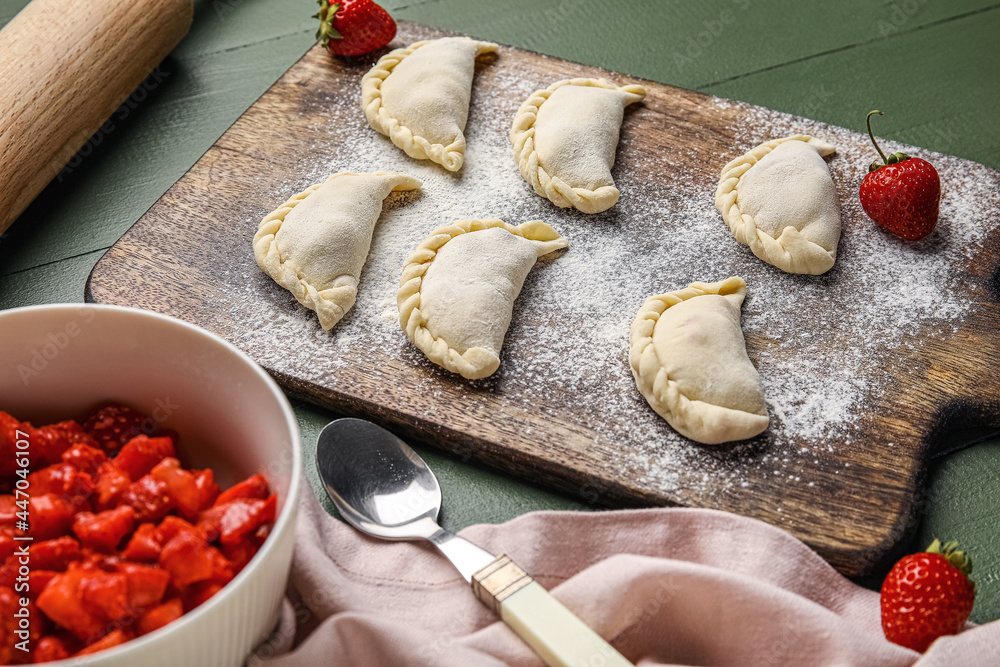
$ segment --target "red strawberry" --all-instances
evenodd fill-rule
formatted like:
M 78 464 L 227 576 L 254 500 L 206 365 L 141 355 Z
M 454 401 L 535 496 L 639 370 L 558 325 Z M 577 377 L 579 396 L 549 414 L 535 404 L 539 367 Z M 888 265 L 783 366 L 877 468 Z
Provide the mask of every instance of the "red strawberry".
M 865 211 L 878 225 L 907 240 L 918 240 L 930 234 L 935 227 L 938 219 L 941 186 L 938 174 L 933 166 L 924 160 L 898 152 L 886 157 L 874 139 L 870 125 L 870 119 L 873 114 L 885 115 L 876 109 L 868 114 L 867 122 L 869 135 L 884 163 L 873 162 L 862 182 L 859 193 L 861 204 Z
M 334 54 L 344 56 L 356 56 L 371 52 L 388 44 L 396 34 L 396 24 L 386 10 L 370 0 L 343 0 L 336 2 L 329 0 L 318 0 L 321 9 L 313 18 L 320 18 L 320 26 L 315 37 Z
M 895 565 L 884 581 L 881 592 L 881 612 L 883 629 L 888 640 L 923 653 L 938 637 L 956 634 L 962 630 L 971 612 L 975 596 L 975 584 L 966 576 L 972 572 L 971 559 L 963 552 L 956 550 L 957 542 L 953 541 L 942 544 L 935 539 L 926 552 L 906 556 Z

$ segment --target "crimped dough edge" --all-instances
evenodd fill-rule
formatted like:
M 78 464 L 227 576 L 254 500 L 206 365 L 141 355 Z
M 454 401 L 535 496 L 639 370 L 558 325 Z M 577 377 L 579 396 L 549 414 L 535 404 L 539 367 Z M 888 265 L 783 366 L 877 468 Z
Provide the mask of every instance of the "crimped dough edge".
M 777 239 L 758 228 L 752 215 L 741 212 L 736 187 L 741 177 L 752 167 L 782 143 L 798 140 L 816 146 L 822 158 L 834 153 L 836 149 L 833 145 L 808 135 L 793 135 L 763 143 L 743 155 L 731 161 L 723 168 L 716 194 L 716 206 L 738 242 L 748 246 L 758 258 L 788 273 L 820 275 L 834 266 L 837 247 L 830 250 L 806 238 L 793 227 L 786 227 Z
M 436 229 L 419 245 L 404 265 L 397 297 L 400 326 L 409 338 L 433 363 L 470 380 L 485 378 L 496 371 L 501 361 L 496 351 L 484 348 L 471 348 L 464 353 L 452 348 L 446 340 L 436 337 L 423 325 L 420 307 L 422 278 L 433 262 L 440 248 L 459 235 L 498 227 L 535 243 L 538 258 L 558 249 L 567 247 L 568 241 L 547 224 L 541 221 L 529 221 L 515 227 L 498 219 L 484 219 L 480 220 L 464 219 Z
M 620 192 L 613 184 L 592 190 L 572 187 L 561 179 L 548 173 L 539 165 L 537 153 L 534 146 L 535 122 L 540 107 L 558 88 L 569 85 L 594 87 L 624 91 L 645 97 L 646 91 L 641 85 L 619 86 L 605 79 L 575 78 L 558 81 L 547 88 L 535 91 L 521 106 L 515 116 L 510 134 L 510 138 L 520 173 L 538 195 L 546 198 L 561 208 L 572 207 L 586 213 L 599 213 L 612 207 L 619 200 Z
M 278 284 L 292 293 L 298 302 L 316 313 L 323 329 L 328 331 L 339 322 L 355 303 L 358 284 L 353 276 L 345 275 L 338 276 L 330 287 L 319 290 L 300 274 L 287 266 L 280 256 L 275 239 L 287 214 L 316 190 L 331 179 L 347 175 L 395 176 L 400 179 L 400 184 L 394 187 L 392 191 L 413 190 L 422 187 L 419 180 L 399 172 L 378 171 L 367 174 L 344 171 L 334 174 L 320 183 L 315 184 L 291 197 L 262 220 L 253 239 L 254 256 L 258 266 Z
M 769 417 L 766 412 L 762 414 L 752 413 L 687 398 L 680 390 L 675 380 L 669 376 L 657 357 L 653 342 L 653 333 L 658 319 L 669 307 L 698 296 L 709 295 L 746 294 L 746 282 L 739 276 L 714 283 L 695 282 L 682 289 L 649 297 L 638 312 L 630 328 L 630 346 L 629 363 L 639 391 L 654 410 L 682 435 L 703 444 L 712 445 L 751 438 L 766 430 L 769 424 Z
M 381 57 L 373 67 L 362 79 L 362 109 L 370 125 L 380 133 L 389 137 L 393 144 L 402 149 L 408 155 L 416 159 L 427 159 L 442 165 L 448 170 L 454 172 L 460 170 L 464 163 L 464 155 L 466 144 L 464 133 L 460 132 L 453 142 L 447 145 L 433 143 L 426 138 L 416 134 L 388 112 L 382 104 L 381 85 L 399 63 L 418 49 L 437 40 L 423 40 L 414 43 L 407 47 L 396 49 Z M 494 43 L 475 40 L 478 46 L 475 57 L 485 53 L 498 51 L 499 45 Z

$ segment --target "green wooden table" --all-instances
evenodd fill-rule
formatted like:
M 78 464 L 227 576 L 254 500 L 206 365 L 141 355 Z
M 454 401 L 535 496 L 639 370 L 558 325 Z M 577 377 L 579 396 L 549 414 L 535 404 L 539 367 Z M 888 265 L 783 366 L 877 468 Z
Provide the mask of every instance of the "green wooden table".
M 1000 170 L 1000 132 L 990 115 L 1000 104 L 1000 2 L 988 0 L 848 0 L 836 3 L 769 0 L 638 0 L 610 3 L 593 0 L 386 0 L 382 3 L 396 18 L 415 21 L 604 68 L 756 104 L 862 131 L 867 110 L 878 107 L 888 114 L 877 125 L 881 136 L 970 159 Z M 161 66 L 148 91 L 134 96 L 116 115 L 113 131 L 95 137 L 0 239 L 0 309 L 43 303 L 82 301 L 85 279 L 98 259 L 314 41 L 313 0 L 197 0 L 192 31 Z M 1000 619 L 1000 440 L 978 429 L 954 434 L 943 447 L 958 450 L 934 461 L 925 487 L 926 515 L 913 547 L 925 546 L 935 536 L 959 539 L 973 554 L 980 594 L 972 618 L 980 623 Z M 446 502 L 445 526 L 453 530 L 478 522 L 500 522 L 534 509 L 592 509 L 581 502 L 420 448 L 442 481 Z M 309 461 L 319 429 L 335 415 L 302 404 L 295 405 Z M 6 23 L 26 4 L 25 0 L 0 0 L 0 24 Z M 55 50 L 64 36 L 53 36 Z

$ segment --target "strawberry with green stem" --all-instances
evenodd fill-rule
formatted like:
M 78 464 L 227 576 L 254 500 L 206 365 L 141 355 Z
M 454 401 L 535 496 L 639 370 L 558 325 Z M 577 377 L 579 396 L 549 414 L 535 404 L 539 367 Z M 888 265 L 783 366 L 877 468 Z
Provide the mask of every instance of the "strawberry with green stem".
M 957 541 L 951 541 L 943 544 L 936 538 L 925 552 L 909 555 L 901 559 L 888 574 L 881 589 L 881 614 L 883 630 L 889 641 L 923 653 L 938 637 L 956 634 L 963 629 L 973 607 L 976 589 L 969 577 L 973 565 L 967 554 L 957 550 Z
M 315 37 L 332 53 L 343 56 L 358 56 L 381 48 L 392 40 L 396 33 L 396 24 L 386 10 L 370 0 L 317 0 L 321 10 L 313 16 L 320 19 L 320 25 Z
M 935 227 L 938 219 L 941 187 L 938 174 L 933 166 L 927 161 L 898 152 L 886 156 L 876 142 L 869 123 L 873 114 L 884 115 L 881 111 L 873 110 L 868 114 L 867 121 L 868 133 L 883 162 L 873 161 L 861 184 L 859 193 L 861 204 L 865 211 L 878 225 L 907 240 L 918 240 L 930 234 Z

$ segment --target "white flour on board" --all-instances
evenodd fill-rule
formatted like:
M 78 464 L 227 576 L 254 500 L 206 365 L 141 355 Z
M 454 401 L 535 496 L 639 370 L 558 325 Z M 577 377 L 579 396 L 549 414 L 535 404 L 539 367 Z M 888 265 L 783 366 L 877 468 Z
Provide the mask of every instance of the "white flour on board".
M 314 316 L 262 273 L 253 262 L 250 242 L 265 208 L 230 223 L 246 240 L 246 257 L 212 306 L 237 313 L 243 321 L 235 342 L 273 371 L 329 387 L 341 369 L 373 349 L 398 357 L 406 368 L 432 366 L 399 329 L 394 296 L 405 259 L 433 228 L 464 218 L 496 217 L 514 225 L 542 218 L 569 240 L 569 249 L 540 260 L 525 282 L 502 353 L 502 404 L 522 410 L 547 409 L 570 396 L 579 414 L 592 415 L 598 445 L 621 450 L 609 474 L 630 478 L 639 486 L 683 500 L 730 486 L 748 486 L 748 470 L 798 481 L 803 468 L 817 464 L 837 441 L 849 444 L 861 400 L 879 396 L 886 388 L 872 360 L 917 336 L 948 337 L 956 332 L 971 305 L 956 294 L 957 268 L 974 255 L 988 230 L 975 219 L 977 199 L 994 196 L 984 175 L 952 168 L 958 159 L 931 155 L 942 176 L 944 196 L 938 230 L 923 242 L 907 243 L 881 231 L 862 213 L 856 187 L 875 151 L 855 149 L 844 130 L 731 101 L 709 99 L 721 109 L 745 106 L 745 129 L 737 132 L 738 145 L 716 158 L 718 167 L 763 141 L 796 133 L 813 134 L 839 147 L 829 164 L 838 191 L 844 228 L 835 268 L 823 276 L 793 276 L 765 264 L 733 238 L 714 205 L 715 183 L 678 174 L 668 183 L 649 184 L 618 167 L 613 171 L 623 197 L 609 212 L 593 216 L 555 207 L 534 193 L 519 175 L 508 140 L 509 122 L 523 98 L 551 82 L 530 80 L 515 68 L 493 73 L 489 88 L 476 85 L 468 127 L 466 163 L 458 175 L 429 162 L 413 160 L 368 126 L 358 106 L 337 102 L 359 97 L 353 84 L 329 92 L 330 107 L 323 122 L 310 127 L 311 148 L 328 158 L 303 160 L 278 184 L 261 174 L 260 188 L 274 208 L 293 194 L 337 171 L 398 170 L 423 180 L 422 192 L 392 194 L 386 202 L 362 276 L 356 306 L 331 332 L 323 332 Z M 672 432 L 639 395 L 627 364 L 629 325 L 645 298 L 698 281 L 718 281 L 733 275 L 743 276 L 749 286 L 742 319 L 752 358 L 762 377 L 772 420 L 765 442 L 753 441 L 719 450 L 697 446 Z M 641 155 L 642 105 L 626 113 L 625 124 L 634 127 L 619 149 L 639 176 L 658 157 Z M 848 343 L 829 349 L 811 339 L 803 317 Z M 465 400 L 479 408 L 495 385 L 490 380 L 466 384 Z M 442 372 L 414 373 L 413 381 L 431 396 L 445 380 Z M 501 109 L 502 113 L 478 114 L 482 107 Z M 883 148 L 899 151 L 899 145 L 884 141 Z

